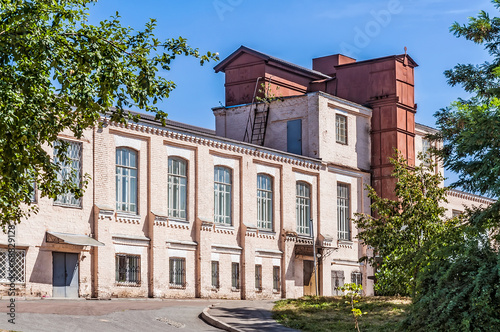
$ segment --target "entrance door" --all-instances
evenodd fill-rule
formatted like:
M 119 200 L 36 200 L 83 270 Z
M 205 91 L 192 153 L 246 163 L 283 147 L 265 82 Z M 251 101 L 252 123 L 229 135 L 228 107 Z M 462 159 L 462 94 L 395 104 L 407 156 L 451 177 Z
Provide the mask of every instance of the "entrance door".
M 78 254 L 73 253 L 53 252 L 53 297 L 60 297 L 77 298 L 78 296 L 79 283 L 78 262 Z
M 316 286 L 315 279 L 314 266 L 314 262 L 312 261 L 304 260 L 303 263 L 303 279 L 304 291 L 304 295 L 316 295 Z

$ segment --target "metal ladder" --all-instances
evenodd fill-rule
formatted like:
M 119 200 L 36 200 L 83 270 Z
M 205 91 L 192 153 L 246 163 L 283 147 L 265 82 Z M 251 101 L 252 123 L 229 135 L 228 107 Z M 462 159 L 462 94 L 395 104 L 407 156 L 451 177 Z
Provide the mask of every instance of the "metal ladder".
M 249 117 L 248 117 L 243 141 L 262 146 L 264 145 L 265 137 L 267 126 L 269 110 L 269 104 L 264 103 L 265 108 L 261 111 L 259 111 L 257 106 L 255 103 L 256 93 L 258 88 L 258 84 L 261 77 L 257 78 L 257 79 L 253 97 L 250 107 Z M 249 131 L 250 122 L 252 124 Z

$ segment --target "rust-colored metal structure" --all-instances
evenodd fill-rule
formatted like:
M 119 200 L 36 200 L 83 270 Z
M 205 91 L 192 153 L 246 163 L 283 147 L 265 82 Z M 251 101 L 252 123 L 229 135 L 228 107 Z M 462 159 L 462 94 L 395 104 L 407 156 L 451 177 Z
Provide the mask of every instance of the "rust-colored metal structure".
M 262 83 L 272 93 L 283 97 L 299 95 L 315 91 L 321 91 L 369 107 L 373 110 L 371 122 L 371 150 L 372 184 L 381 197 L 394 198 L 395 179 L 391 177 L 392 167 L 389 162 L 389 158 L 394 156 L 395 149 L 399 150 L 408 161 L 409 165 L 415 165 L 415 121 L 416 105 L 414 101 L 414 68 L 418 66 L 408 54 L 390 56 L 357 62 L 355 59 L 339 54 L 332 55 L 313 59 L 313 69 L 308 69 L 246 47 L 242 46 L 214 68 L 216 72 L 223 71 L 225 76 L 226 106 L 232 106 L 253 103 L 255 96 L 263 97 L 263 91 L 260 87 Z

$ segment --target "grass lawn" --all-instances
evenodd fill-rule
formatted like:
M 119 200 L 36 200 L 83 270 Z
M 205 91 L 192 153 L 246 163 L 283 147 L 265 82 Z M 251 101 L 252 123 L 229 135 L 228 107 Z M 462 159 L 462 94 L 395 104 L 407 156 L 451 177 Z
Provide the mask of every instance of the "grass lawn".
M 340 297 L 315 297 L 307 296 L 299 299 L 290 299 L 277 301 L 273 309 L 273 317 L 280 323 L 286 326 L 304 331 L 312 331 L 316 332 L 329 331 L 354 331 L 354 319 L 352 315 L 350 305 L 345 303 L 346 300 Z M 362 297 L 356 305 L 364 313 L 359 319 L 360 331 L 397 331 L 399 322 L 405 318 L 405 313 L 411 302 L 410 298 L 392 297 Z

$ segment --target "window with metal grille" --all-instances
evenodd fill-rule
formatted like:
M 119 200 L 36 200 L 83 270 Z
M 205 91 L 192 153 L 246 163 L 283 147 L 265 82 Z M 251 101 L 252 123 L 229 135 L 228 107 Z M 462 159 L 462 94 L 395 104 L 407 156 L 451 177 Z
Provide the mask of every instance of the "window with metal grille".
M 183 258 L 170 258 L 170 262 L 169 266 L 170 270 L 170 280 L 169 278 L 170 287 L 183 288 L 186 286 L 185 278 L 186 274 L 185 267 L 185 259 Z
M 336 142 L 339 143 L 343 144 L 347 144 L 347 117 L 343 115 L 337 114 L 336 117 Z
M 0 282 L 9 282 L 25 283 L 25 250 L 11 250 L 9 256 L 9 250 L 5 249 L 0 249 Z
M 310 235 L 310 225 L 309 223 L 311 210 L 310 191 L 310 185 L 306 183 L 302 182 L 296 182 L 296 213 L 297 231 L 299 234 Z
M 351 240 L 350 221 L 350 197 L 349 192 L 350 186 L 346 184 L 338 183 L 337 188 L 337 210 L 338 232 L 338 240 Z
M 131 284 L 140 284 L 140 256 L 120 254 L 117 254 L 115 258 L 116 260 L 116 280 L 118 283 Z
M 212 261 L 211 264 L 211 283 L 212 289 L 219 289 L 220 285 L 219 280 L 219 262 L 217 261 Z
M 117 211 L 133 213 L 137 213 L 138 211 L 137 207 L 138 183 L 137 152 L 128 148 L 116 148 L 116 207 Z
M 173 218 L 186 219 L 187 183 L 187 168 L 186 161 L 178 158 L 172 158 L 168 158 L 168 216 Z
M 225 167 L 217 166 L 214 169 L 214 222 L 220 224 L 232 225 L 231 216 L 231 170 Z
M 82 171 L 81 160 L 82 142 L 64 141 L 59 140 L 54 143 L 54 163 L 59 164 L 60 168 L 57 178 L 61 183 L 68 182 L 81 188 L 81 173 Z M 75 194 L 71 192 L 67 192 L 62 194 L 58 195 L 54 203 L 59 205 L 74 206 L 80 207 L 81 203 L 81 199 L 75 197 Z M 66 146 L 65 156 L 58 156 L 58 152 L 61 148 L 63 144 Z
M 256 291 L 262 291 L 262 265 L 255 265 L 255 287 Z
M 263 174 L 258 174 L 257 177 L 257 226 L 262 229 L 269 230 L 273 230 L 273 199 L 272 180 L 270 176 Z
M 232 264 L 232 289 L 235 290 L 239 290 L 240 286 L 240 277 L 239 264 L 240 263 L 234 262 Z
M 273 266 L 273 291 L 275 292 L 279 292 L 280 290 L 280 267 L 278 266 Z
M 334 270 L 333 272 L 332 270 L 332 284 L 331 282 L 332 288 L 332 295 L 336 296 L 340 296 L 344 293 L 338 289 L 344 285 L 344 271 L 338 271 Z

